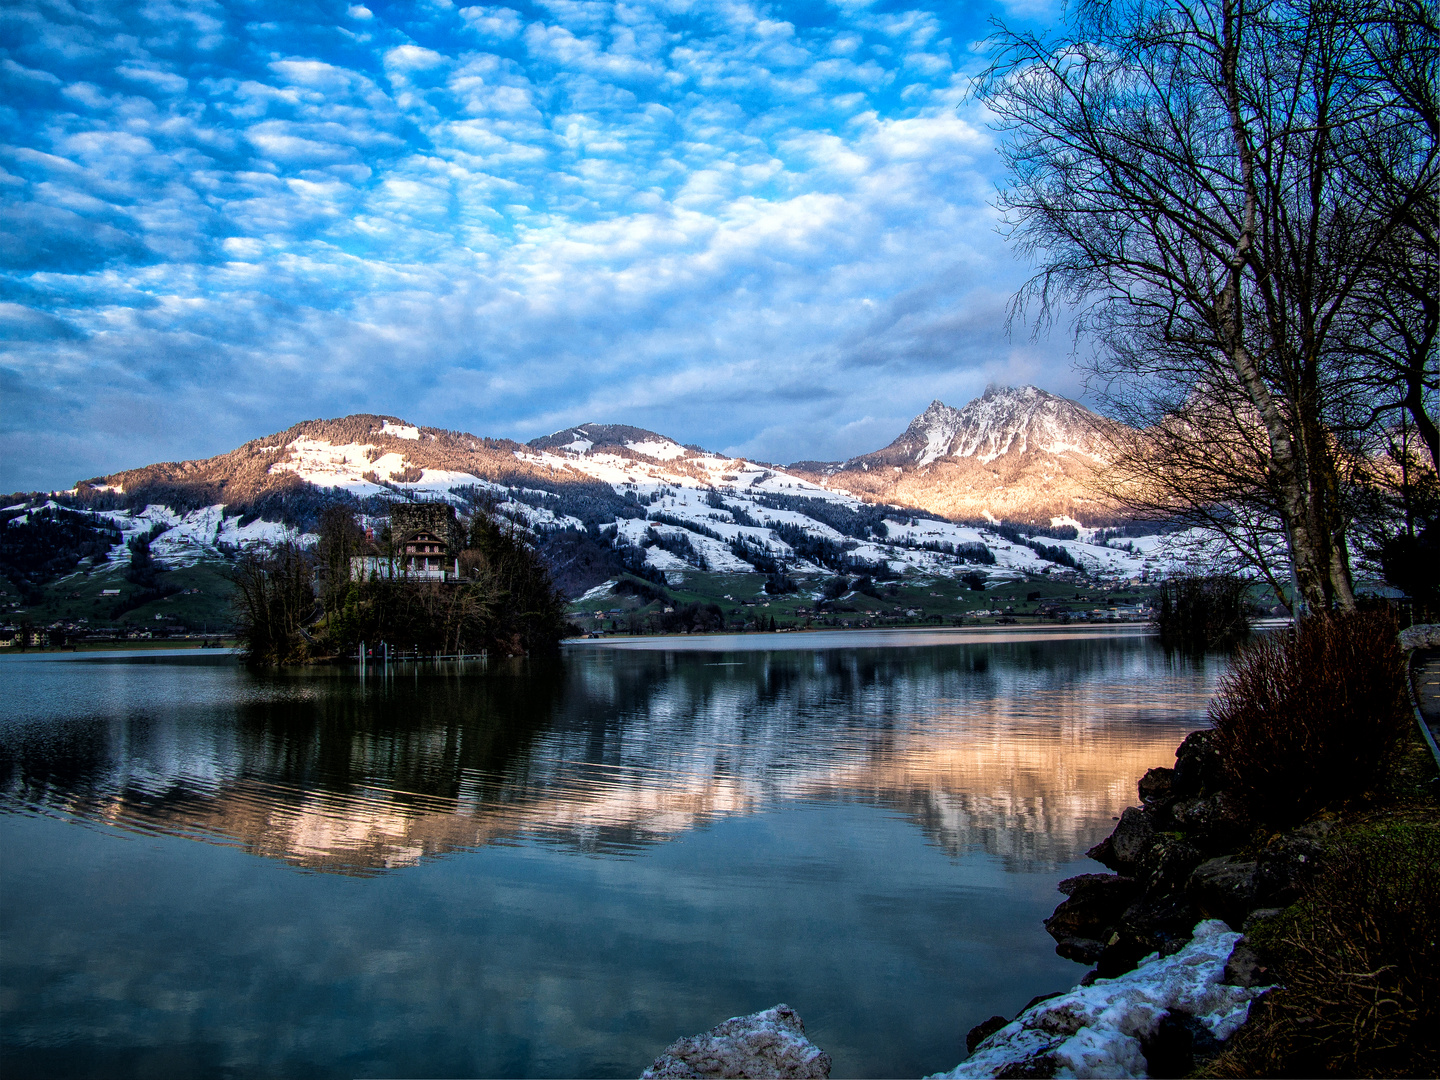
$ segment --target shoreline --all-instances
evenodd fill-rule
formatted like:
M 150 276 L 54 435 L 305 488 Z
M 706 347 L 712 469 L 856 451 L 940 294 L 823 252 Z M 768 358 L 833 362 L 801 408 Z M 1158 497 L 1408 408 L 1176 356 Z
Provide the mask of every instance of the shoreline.
M 1157 632 L 1147 624 L 1056 624 L 1034 626 L 916 627 L 858 628 L 845 629 L 819 628 L 792 631 L 650 635 L 610 635 L 594 638 L 566 638 L 561 643 L 563 647 L 582 648 L 673 649 L 679 646 L 705 652 L 732 646 L 736 652 L 823 647 L 883 647 L 950 644 L 969 639 L 1006 642 L 1057 640 L 1085 637 L 1106 638 L 1153 638 Z M 853 646 L 846 643 L 862 639 Z
M 1085 873 L 1057 883 L 1065 897 L 1045 923 L 1060 956 L 1094 966 L 1072 987 L 1033 1001 L 1010 1021 L 997 1015 L 970 1029 L 965 1060 L 932 1078 L 1254 1074 L 1258 1045 L 1270 1042 L 1278 1013 L 1291 1009 L 1286 936 L 1301 918 L 1333 917 L 1345 924 L 1324 888 L 1330 860 L 1351 858 L 1370 844 L 1381 858 L 1388 834 L 1437 827 L 1440 761 L 1415 691 L 1415 661 L 1422 659 L 1440 669 L 1440 627 L 1422 627 L 1413 644 L 1401 637 L 1409 702 L 1416 722 L 1402 734 L 1378 786 L 1356 800 L 1327 804 L 1304 821 L 1278 832 L 1243 808 L 1217 750 L 1213 726 L 1190 733 L 1177 750 L 1174 768 L 1152 768 L 1137 783 L 1140 805 L 1126 809 L 1111 834 L 1086 854 L 1112 873 Z M 1269 1071 L 1288 1063 L 1284 1051 L 1270 1051 Z
M 1053 624 L 1030 626 L 997 625 L 962 627 L 819 628 L 774 632 L 632 635 L 616 634 L 593 638 L 565 638 L 559 643 L 562 649 L 597 648 L 715 651 L 771 651 L 775 649 L 897 647 L 954 644 L 972 640 L 1001 643 L 1089 638 L 1114 639 L 1155 637 L 1156 631 L 1147 624 Z M 131 645 L 99 643 L 88 647 L 8 649 L 0 652 L 0 662 L 22 658 L 56 660 L 89 658 L 238 656 L 244 651 L 239 647 L 148 643 Z M 354 656 L 336 658 L 339 662 L 354 661 Z
M 158 646 L 146 648 L 96 648 L 76 650 L 64 649 L 45 650 L 33 649 L 0 653 L 0 663 L 17 661 L 22 659 L 41 660 L 48 662 L 98 660 L 204 658 L 231 659 L 239 657 L 243 651 L 238 647 L 230 646 L 215 648 Z

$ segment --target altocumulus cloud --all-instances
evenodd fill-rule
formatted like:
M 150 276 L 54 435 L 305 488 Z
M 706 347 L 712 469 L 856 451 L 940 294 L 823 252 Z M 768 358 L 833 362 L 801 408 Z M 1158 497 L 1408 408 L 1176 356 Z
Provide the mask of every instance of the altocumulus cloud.
M 510 6 L 298 0 L 21 0 L 0 8 L 0 295 L 1 489 L 66 484 L 81 476 L 164 458 L 212 453 L 307 417 L 370 409 L 482 433 L 526 438 L 590 418 L 643 424 L 707 446 L 771 460 L 840 456 L 875 448 L 934 396 L 960 402 L 996 378 L 1072 389 L 1063 349 L 1004 336 L 1006 296 L 1023 275 L 993 230 L 993 136 L 963 94 L 990 8 L 952 4 L 554 1 Z M 1046 16 L 1029 0 L 1016 17 Z

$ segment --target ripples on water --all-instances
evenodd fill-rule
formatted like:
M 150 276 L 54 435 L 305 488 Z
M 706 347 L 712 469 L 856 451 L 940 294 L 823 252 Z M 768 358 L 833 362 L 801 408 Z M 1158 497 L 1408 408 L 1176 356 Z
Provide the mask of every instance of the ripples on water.
M 814 882 L 847 916 L 825 911 L 771 945 L 828 971 L 861 938 L 910 977 L 882 996 L 907 1018 L 888 1023 L 863 972 L 828 976 L 809 1002 L 792 1000 L 845 1074 L 935 1070 L 963 1057 L 964 1030 L 1036 980 L 1068 973 L 1035 920 L 1054 901 L 1053 878 L 1108 829 L 1146 768 L 1171 761 L 1179 735 L 1199 724 L 1215 667 L 1190 667 L 1137 636 L 1010 633 L 979 638 L 940 634 L 820 637 L 696 641 L 687 652 L 658 641 L 571 647 L 562 661 L 355 674 L 338 668 L 255 675 L 213 658 L 128 663 L 12 657 L 0 662 L 0 805 L 6 816 L 6 892 L 37 896 L 80 887 L 88 866 L 49 866 L 38 853 L 84 832 L 95 859 L 156 864 L 155 890 L 70 904 L 63 919 L 171 917 L 180 910 L 196 927 L 173 948 L 200 952 L 190 992 L 224 1015 L 227 991 L 206 987 L 205 941 L 227 934 L 225 910 L 202 914 L 174 888 L 172 861 L 227 847 L 302 871 L 301 877 L 261 888 L 258 904 L 308 903 L 337 886 L 377 935 L 409 919 L 425 925 L 427 945 L 401 951 L 401 970 L 477 946 L 433 923 L 420 899 L 380 912 L 381 897 L 417 888 L 448 900 L 466 892 L 468 874 L 576 895 L 559 933 L 585 942 L 564 950 L 565 979 L 611 986 L 625 1004 L 595 1008 L 533 1003 L 489 1035 L 433 1020 L 434 990 L 413 985 L 400 1013 L 424 1015 L 357 1060 L 320 1035 L 312 1050 L 278 1058 L 254 1048 L 255 1029 L 283 1022 L 259 1006 L 192 1028 L 177 1036 L 135 1032 L 129 1041 L 64 1019 L 107 1005 L 125 1013 L 135 1002 L 88 991 L 72 951 L 32 964 L 17 960 L 41 934 L 79 933 L 55 917 L 5 915 L 3 969 L 6 1070 L 84 1064 L 132 1070 L 142 1048 L 184 1046 L 191 1071 L 636 1074 L 669 1038 L 807 990 L 792 969 L 768 966 L 746 930 L 714 931 L 753 909 L 755 890 Z M 501 947 L 486 951 L 469 996 L 508 1017 L 532 972 L 513 963 L 557 934 L 498 903 L 485 916 Z M 698 992 L 685 960 L 687 935 L 745 977 Z M 341 1030 L 369 1007 L 320 1004 L 307 1013 L 314 1031 Z M 161 949 L 129 956 L 125 976 L 143 986 L 171 958 Z M 985 948 L 1028 949 L 1014 976 L 963 967 L 997 963 Z M 375 993 L 372 982 L 310 976 L 309 992 Z M 933 905 L 950 906 L 945 928 L 899 930 Z M 335 953 L 352 962 L 371 953 L 364 933 Z M 656 900 L 659 871 L 691 891 Z M 252 889 L 271 878 L 218 862 Z M 684 1005 L 652 998 L 679 978 Z M 355 881 L 354 886 L 303 885 L 317 873 Z M 622 907 L 597 916 L 585 899 L 604 896 Z M 311 932 L 336 932 L 320 910 L 307 917 Z M 263 983 L 279 961 L 257 956 L 254 977 Z M 89 948 L 107 948 L 106 931 L 89 930 Z M 622 927 L 629 946 L 595 940 Z M 115 847 L 127 835 L 150 842 L 142 849 Z M 65 994 L 37 989 L 68 979 Z

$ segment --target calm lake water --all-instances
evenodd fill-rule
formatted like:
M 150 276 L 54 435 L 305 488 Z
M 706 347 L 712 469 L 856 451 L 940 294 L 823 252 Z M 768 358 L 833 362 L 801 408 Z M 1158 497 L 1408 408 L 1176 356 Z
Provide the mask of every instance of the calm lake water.
M 1147 767 L 1170 763 L 1181 735 L 1199 725 L 1218 667 L 1166 656 L 1148 637 L 1125 631 L 791 635 L 574 644 L 555 662 L 502 661 L 443 670 L 300 670 L 255 675 L 218 656 L 119 660 L 11 656 L 0 663 L 0 1065 L 7 1080 L 31 1076 L 635 1076 L 673 1039 L 782 1001 L 797 1009 L 841 1076 L 918 1076 L 959 1062 L 969 1026 L 1073 983 L 1084 969 L 1057 957 L 1040 921 L 1060 899 L 1056 880 L 1095 867 L 1082 853 L 1109 830 Z

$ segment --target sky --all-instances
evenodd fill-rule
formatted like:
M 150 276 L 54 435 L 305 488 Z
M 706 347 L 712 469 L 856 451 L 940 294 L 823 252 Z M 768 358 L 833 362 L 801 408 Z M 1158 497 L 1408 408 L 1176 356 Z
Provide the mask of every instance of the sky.
M 67 487 L 79 479 L 158 461 L 208 456 L 308 419 L 374 411 L 421 424 L 524 440 L 587 421 L 635 424 L 708 449 L 770 461 L 841 458 L 885 446 L 934 398 L 959 406 L 993 383 L 1081 393 L 1069 338 L 1006 329 L 1009 297 L 1029 272 L 1000 237 L 992 199 L 1003 172 L 983 110 L 965 95 L 993 16 L 1027 27 L 1055 19 L 1051 0 L 931 3 L 557 0 L 487 7 L 442 0 L 358 4 L 300 0 L 7 0 L 0 8 L 0 491 Z

